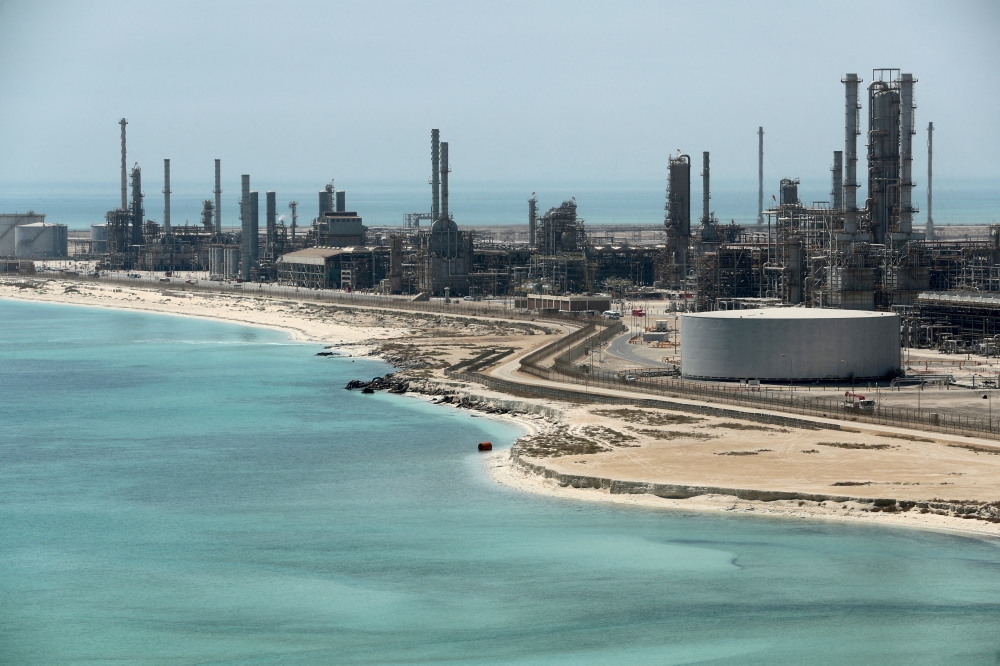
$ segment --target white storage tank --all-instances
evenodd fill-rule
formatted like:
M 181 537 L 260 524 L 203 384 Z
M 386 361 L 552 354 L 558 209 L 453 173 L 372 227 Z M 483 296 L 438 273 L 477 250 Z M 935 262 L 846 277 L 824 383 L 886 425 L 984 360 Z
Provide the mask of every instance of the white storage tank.
M 806 308 L 771 308 L 754 310 L 740 310 L 685 314 L 681 318 L 681 375 L 690 378 L 734 380 L 747 379 L 797 381 L 887 377 L 900 371 L 900 317 L 892 313 Z
M 107 252 L 107 225 L 104 223 L 91 225 L 91 250 L 92 254 L 103 254 Z
M 0 257 L 11 257 L 15 256 L 15 227 L 34 223 L 45 222 L 45 214 L 36 214 L 32 211 L 28 211 L 27 213 L 23 214 L 16 213 L 12 214 L 0 214 Z
M 40 222 L 22 225 L 14 227 L 15 257 L 28 259 L 35 258 L 59 258 L 68 256 L 68 230 L 66 225 Z

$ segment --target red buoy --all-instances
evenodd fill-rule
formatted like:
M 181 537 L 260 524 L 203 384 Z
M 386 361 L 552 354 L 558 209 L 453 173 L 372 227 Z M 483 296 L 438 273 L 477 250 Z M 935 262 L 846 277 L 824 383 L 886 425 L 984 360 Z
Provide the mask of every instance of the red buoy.
M 492 443 L 490 442 L 481 442 L 478 446 L 478 450 L 481 451 L 491 451 L 492 449 Z

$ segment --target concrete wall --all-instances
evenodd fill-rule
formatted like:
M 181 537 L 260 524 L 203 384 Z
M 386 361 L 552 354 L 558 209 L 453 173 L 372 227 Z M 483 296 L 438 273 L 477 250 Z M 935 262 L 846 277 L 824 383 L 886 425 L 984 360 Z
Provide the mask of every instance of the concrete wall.
M 693 378 L 784 380 L 847 379 L 853 373 L 856 378 L 883 377 L 898 371 L 900 364 L 900 318 L 890 313 L 794 308 L 767 309 L 689 314 L 681 317 L 681 359 L 683 376 Z

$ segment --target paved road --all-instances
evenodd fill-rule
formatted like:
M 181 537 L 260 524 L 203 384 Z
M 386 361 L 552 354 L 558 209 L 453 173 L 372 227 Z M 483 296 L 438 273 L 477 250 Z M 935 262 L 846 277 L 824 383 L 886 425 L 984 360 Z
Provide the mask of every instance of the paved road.
M 666 368 L 673 367 L 673 364 L 668 364 L 656 361 L 636 353 L 633 345 L 629 345 L 628 342 L 633 333 L 626 333 L 614 339 L 613 339 L 605 350 L 605 352 L 619 358 L 635 364 L 638 367 L 662 367 Z

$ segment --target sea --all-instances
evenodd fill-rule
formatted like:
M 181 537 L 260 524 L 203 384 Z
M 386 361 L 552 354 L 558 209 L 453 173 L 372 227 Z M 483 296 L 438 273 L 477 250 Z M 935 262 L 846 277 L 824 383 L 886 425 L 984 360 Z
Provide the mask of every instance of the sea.
M 540 214 L 569 200 L 576 200 L 578 216 L 590 224 L 611 225 L 663 224 L 666 183 L 662 180 L 634 181 L 464 182 L 459 179 L 451 183 L 449 208 L 460 227 L 527 225 L 528 199 L 536 195 Z M 67 225 L 70 230 L 89 231 L 90 225 L 103 223 L 106 212 L 121 205 L 118 181 L 64 183 L 42 182 L 0 183 L 0 213 L 44 212 L 47 222 Z M 430 209 L 430 186 L 420 182 L 384 181 L 357 181 L 337 179 L 336 188 L 345 190 L 347 209 L 359 213 L 367 226 L 403 226 L 406 213 L 427 213 Z M 935 182 L 933 215 L 936 225 L 986 225 L 1000 221 L 1000 186 L 993 180 Z M 757 181 L 753 179 L 714 181 L 710 209 L 722 223 L 755 224 L 757 209 Z M 264 191 L 276 191 L 278 216 L 291 225 L 289 202 L 298 201 L 299 225 L 308 225 L 318 215 L 318 194 L 325 182 L 260 182 L 251 178 L 252 188 L 261 192 L 262 218 Z M 203 199 L 214 199 L 214 181 L 178 181 L 172 182 L 171 224 L 199 224 Z M 239 228 L 239 176 L 222 180 L 222 220 L 225 228 Z M 162 183 L 147 180 L 144 201 L 145 217 L 163 222 Z M 828 182 L 815 178 L 799 187 L 799 199 L 806 204 L 830 201 Z M 692 219 L 701 215 L 701 180 L 692 174 Z M 769 179 L 765 191 L 765 209 L 777 195 L 778 179 Z M 926 193 L 920 189 L 914 191 L 914 202 L 923 209 Z M 920 228 L 926 223 L 926 211 L 914 216 L 914 225 Z M 858 200 L 864 202 L 865 192 L 861 189 Z
M 486 439 L 502 450 L 523 433 L 520 427 L 412 397 L 345 391 L 347 381 L 381 375 L 391 368 L 371 358 L 321 357 L 319 344 L 296 342 L 280 331 L 177 316 L 0 300 L 0 664 L 264 664 L 675 665 L 999 664 L 1000 655 L 1000 542 L 980 538 L 899 528 L 662 510 L 551 498 L 501 487 L 488 478 L 475 444 Z

